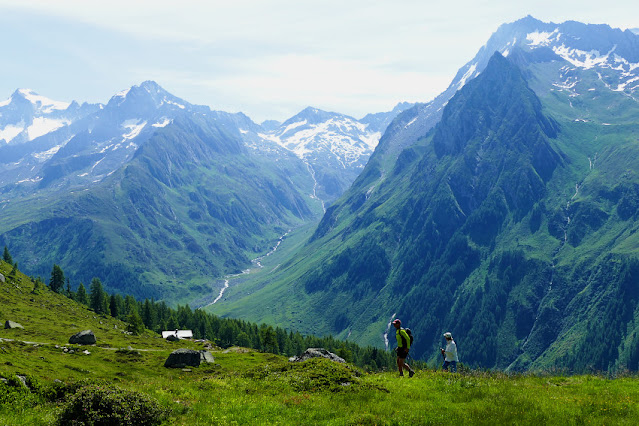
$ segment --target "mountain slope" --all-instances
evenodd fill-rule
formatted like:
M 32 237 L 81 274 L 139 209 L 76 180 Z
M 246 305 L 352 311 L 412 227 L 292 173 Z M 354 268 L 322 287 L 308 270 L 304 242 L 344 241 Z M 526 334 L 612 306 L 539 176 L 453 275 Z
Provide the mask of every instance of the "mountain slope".
M 209 291 L 208 281 L 224 274 L 240 270 L 290 228 L 314 219 L 321 210 L 321 205 L 309 197 L 314 185 L 303 163 L 291 156 L 278 156 L 279 161 L 270 160 L 247 146 L 240 127 L 255 126 L 246 116 L 212 112 L 208 108 L 192 106 L 170 95 L 154 83 L 148 82 L 115 96 L 101 111 L 83 118 L 86 130 L 75 135 L 51 157 L 30 173 L 37 177 L 30 182 L 6 185 L 0 227 L 0 241 L 11 248 L 26 272 L 47 277 L 54 262 L 59 263 L 76 286 L 98 275 L 108 288 L 139 296 L 186 300 Z
M 392 111 L 368 115 L 360 120 L 338 113 L 328 112 L 309 107 L 287 120 L 276 128 L 262 132 L 260 136 L 275 143 L 296 155 L 303 160 L 316 183 L 314 195 L 330 203 L 340 196 L 351 184 L 363 169 L 378 143 L 381 135 L 393 118 L 402 111 L 410 107 L 410 104 L 403 103 L 396 106 Z
M 600 70 L 577 66 L 550 49 L 510 46 L 508 60 L 494 54 L 479 76 L 466 82 L 443 110 L 442 120 L 424 139 L 407 138 L 407 121 L 424 122 L 417 107 L 403 113 L 390 125 L 372 159 L 350 190 L 328 210 L 306 248 L 267 278 L 243 291 L 258 291 L 247 298 L 231 292 L 226 303 L 216 307 L 216 311 L 299 326 L 314 333 L 331 332 L 362 342 L 383 344 L 392 318 L 398 315 L 419 337 L 412 352 L 417 357 L 436 359 L 442 331 L 454 331 L 464 362 L 485 367 L 532 369 L 553 366 L 578 369 L 638 369 L 635 340 L 637 311 L 635 209 L 637 138 L 639 108 L 631 91 L 615 91 Z M 578 76 L 578 83 L 567 89 L 555 86 L 566 70 Z M 521 22 L 527 32 L 536 23 L 527 18 Z M 405 148 L 393 159 L 388 153 L 401 146 Z M 256 305 L 258 297 L 262 306 L 277 306 L 276 312 Z

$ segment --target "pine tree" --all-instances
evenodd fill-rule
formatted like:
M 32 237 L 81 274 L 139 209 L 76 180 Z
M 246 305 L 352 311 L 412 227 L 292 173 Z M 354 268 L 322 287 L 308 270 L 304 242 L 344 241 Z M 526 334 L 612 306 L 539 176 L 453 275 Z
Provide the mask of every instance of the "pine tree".
M 11 255 L 10 254 L 7 246 L 5 244 L 3 256 L 3 260 L 7 263 L 12 265 L 13 264 L 13 260 Z
M 263 325 L 260 329 L 260 338 L 263 351 L 272 353 L 277 354 L 279 353 L 279 348 L 277 339 L 277 335 L 275 331 L 272 326 L 267 326 Z
M 115 294 L 112 294 L 110 298 L 109 308 L 110 314 L 113 318 L 118 318 L 119 314 L 119 310 L 117 300 Z
M 18 271 L 18 264 L 17 262 L 13 265 L 12 269 L 9 274 L 10 277 L 15 277 Z
M 63 289 L 65 281 L 63 270 L 58 265 L 54 264 L 51 274 L 49 286 L 53 292 L 59 293 Z
M 66 280 L 66 286 L 65 293 L 67 297 L 74 300 L 75 298 L 75 296 L 72 290 L 71 291 L 70 281 L 68 277 Z
M 137 303 L 134 297 L 130 295 L 126 295 L 124 299 L 124 304 L 125 306 L 124 313 L 128 318 L 128 315 L 133 311 L 131 310 L 137 309 Z
M 79 303 L 83 304 L 84 306 L 88 305 L 88 296 L 84 284 L 81 282 L 75 295 L 75 300 Z
M 89 307 L 97 313 L 107 313 L 108 309 L 106 303 L 105 296 L 102 284 L 99 278 L 93 278 L 90 286 Z
M 40 277 L 38 277 L 32 282 L 34 283 L 34 287 L 32 291 L 33 294 L 39 294 L 41 290 L 46 286 Z
M 129 314 L 127 321 L 128 322 L 127 331 L 131 332 L 132 334 L 137 335 L 141 334 L 144 330 L 144 324 L 141 317 L 138 312 L 137 308 L 133 308 Z

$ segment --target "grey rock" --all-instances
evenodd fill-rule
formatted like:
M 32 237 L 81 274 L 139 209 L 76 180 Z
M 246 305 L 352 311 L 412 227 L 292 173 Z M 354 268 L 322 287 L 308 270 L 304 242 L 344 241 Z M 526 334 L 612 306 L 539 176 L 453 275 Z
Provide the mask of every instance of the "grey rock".
M 4 275 L 2 274 L 0 274 L 0 282 L 4 283 L 6 282 L 5 279 Z
M 168 336 L 167 335 L 166 340 L 172 342 L 181 340 L 180 339 L 180 338 L 172 334 Z
M 16 375 L 16 376 L 25 387 L 29 387 L 27 385 L 26 379 L 26 376 L 20 375 Z
M 91 330 L 84 330 L 72 336 L 69 340 L 69 344 L 78 344 L 82 345 L 89 344 L 95 344 L 97 340 L 94 334 Z
M 345 360 L 323 348 L 308 348 L 302 355 L 294 357 L 289 358 L 289 362 L 300 362 L 308 360 L 308 359 L 320 357 L 329 359 L 334 362 L 345 363 Z
M 205 351 L 199 351 L 201 355 L 202 362 L 210 363 L 214 363 L 215 361 L 214 357 L 213 356 L 210 352 L 203 350 Z
M 7 320 L 4 327 L 6 329 L 14 329 L 19 328 L 23 329 L 24 327 L 20 324 L 19 323 Z
M 201 351 L 181 348 L 171 353 L 165 362 L 164 366 L 168 368 L 184 368 L 189 366 L 196 367 L 203 363 L 210 363 L 214 362 L 214 357 L 207 351 Z

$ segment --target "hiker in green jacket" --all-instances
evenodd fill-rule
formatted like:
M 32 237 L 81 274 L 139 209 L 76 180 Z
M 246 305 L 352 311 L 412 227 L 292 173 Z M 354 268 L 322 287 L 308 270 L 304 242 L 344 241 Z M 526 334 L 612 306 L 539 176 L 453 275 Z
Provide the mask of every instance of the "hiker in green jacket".
M 405 330 L 401 326 L 401 320 L 395 319 L 392 323 L 396 329 L 396 337 L 398 345 L 396 349 L 397 357 L 397 364 L 399 371 L 400 378 L 404 376 L 403 369 L 406 368 L 409 372 L 409 377 L 413 377 L 414 371 L 405 361 L 408 355 L 410 347 L 410 338 Z

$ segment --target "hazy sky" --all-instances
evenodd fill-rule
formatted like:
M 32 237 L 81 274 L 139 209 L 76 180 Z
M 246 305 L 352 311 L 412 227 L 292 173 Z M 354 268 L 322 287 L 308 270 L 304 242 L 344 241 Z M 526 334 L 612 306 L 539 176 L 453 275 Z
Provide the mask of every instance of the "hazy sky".
M 622 29 L 639 27 L 639 4 L 636 0 L 620 1 L 595 1 L 529 0 L 525 2 L 469 0 L 438 2 L 419 0 L 366 1 L 242 0 L 209 1 L 177 0 L 0 0 L 0 37 L 2 41 L 0 75 L 0 100 L 6 99 L 18 88 L 29 88 L 54 100 L 105 103 L 117 92 L 147 80 L 154 80 L 170 92 L 192 103 L 230 112 L 242 111 L 258 122 L 267 119 L 285 120 L 307 106 L 344 113 L 360 118 L 370 112 L 388 111 L 399 101 L 428 101 L 446 88 L 459 68 L 471 59 L 499 25 L 531 15 L 543 21 L 561 22 L 575 20 L 587 23 L 605 23 Z

